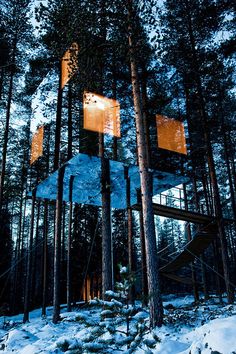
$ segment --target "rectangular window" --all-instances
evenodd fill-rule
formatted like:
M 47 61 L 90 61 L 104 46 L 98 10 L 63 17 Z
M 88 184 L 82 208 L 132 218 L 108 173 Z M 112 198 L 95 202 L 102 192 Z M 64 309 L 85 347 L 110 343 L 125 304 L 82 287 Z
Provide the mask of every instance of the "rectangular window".
M 95 132 L 108 134 L 113 136 L 120 137 L 120 106 L 118 101 L 114 99 L 110 99 L 103 96 L 88 92 L 87 91 L 84 95 L 83 108 L 84 106 L 84 129 L 90 130 Z
M 77 61 L 77 59 L 79 48 L 77 43 L 72 43 L 71 47 L 65 52 L 61 60 L 61 89 L 63 89 L 70 79 L 74 74 L 78 68 Z
M 33 134 L 31 146 L 31 153 L 30 164 L 33 164 L 39 157 L 43 155 L 43 148 L 44 130 L 44 126 L 40 126 L 34 134 Z
M 157 133 L 158 147 L 164 149 L 172 151 L 183 154 L 187 154 L 186 140 L 185 135 L 184 125 L 183 122 L 160 115 L 156 115 Z

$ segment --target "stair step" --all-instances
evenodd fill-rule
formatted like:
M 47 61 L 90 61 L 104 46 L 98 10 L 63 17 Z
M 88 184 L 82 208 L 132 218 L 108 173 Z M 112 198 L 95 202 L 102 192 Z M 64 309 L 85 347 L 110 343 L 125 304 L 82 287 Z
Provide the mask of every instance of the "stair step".
M 199 257 L 208 246 L 212 243 L 216 236 L 216 233 L 210 233 L 198 232 L 193 238 L 185 247 L 183 251 L 174 259 L 166 265 L 160 268 L 160 272 L 163 273 L 171 273 L 181 268 L 194 261 L 195 257 Z

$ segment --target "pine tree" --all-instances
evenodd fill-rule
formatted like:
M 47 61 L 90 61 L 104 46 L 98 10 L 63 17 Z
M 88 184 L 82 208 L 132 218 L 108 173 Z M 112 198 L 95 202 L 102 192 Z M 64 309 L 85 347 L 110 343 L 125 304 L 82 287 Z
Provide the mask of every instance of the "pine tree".
M 14 78 L 16 73 L 18 54 L 19 56 L 19 45 L 25 43 L 29 37 L 29 27 L 27 19 L 28 18 L 29 2 L 28 0 L 17 1 L 11 0 L 9 1 L 2 1 L 2 5 L 4 10 L 3 16 L 5 21 L 5 25 L 7 30 L 7 38 L 9 49 L 10 47 L 8 60 L 9 68 L 9 80 L 7 97 L 6 112 L 6 118 L 5 123 L 3 144 L 2 155 L 1 168 L 0 191 L 0 212 L 3 205 L 3 199 L 5 176 L 6 172 L 7 152 L 9 136 L 10 119 L 11 111 L 11 107 L 13 98 L 14 82 Z
M 135 116 L 136 125 L 137 143 L 138 162 L 139 166 L 141 186 L 141 194 L 143 214 L 144 224 L 144 232 L 146 244 L 147 267 L 148 277 L 149 294 L 150 298 L 149 302 L 150 310 L 150 323 L 151 327 L 157 326 L 161 326 L 163 313 L 162 310 L 162 305 L 160 293 L 160 284 L 158 272 L 158 261 L 157 254 L 155 230 L 151 190 L 151 180 L 148 163 L 145 134 L 143 118 L 143 113 L 141 105 L 141 98 L 138 75 L 137 59 L 136 57 L 134 35 L 134 17 L 133 2 L 128 0 L 127 5 L 127 9 L 129 18 L 128 31 L 129 49 L 131 73 L 131 78 L 133 93 Z

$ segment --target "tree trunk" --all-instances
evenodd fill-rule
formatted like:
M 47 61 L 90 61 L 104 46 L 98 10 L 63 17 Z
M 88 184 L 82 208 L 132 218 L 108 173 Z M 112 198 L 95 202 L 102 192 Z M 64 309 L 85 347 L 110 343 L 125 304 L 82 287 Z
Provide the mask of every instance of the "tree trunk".
M 145 239 L 144 234 L 143 215 L 142 207 L 141 205 L 141 210 L 139 214 L 140 228 L 140 236 L 141 250 L 142 278 L 142 302 L 145 307 L 148 303 L 148 282 L 147 277 L 146 254 Z
M 215 271 L 216 285 L 216 290 L 218 294 L 219 300 L 221 304 L 223 303 L 221 287 L 220 279 L 219 274 L 219 260 L 218 262 L 219 254 L 217 241 L 216 239 L 213 243 L 213 258 Z
M 48 213 L 49 209 L 47 200 L 44 203 L 44 218 L 43 239 L 43 281 L 42 302 L 42 316 L 46 316 L 46 309 L 48 293 L 47 291 L 48 277 Z M 46 158 L 45 178 L 46 178 L 49 172 L 49 167 L 50 145 L 50 136 L 51 134 L 50 130 L 50 126 L 48 124 L 47 129 L 46 151 L 47 160 Z
M 22 165 L 21 176 L 20 198 L 19 215 L 19 222 L 17 238 L 16 243 L 15 259 L 15 263 L 13 281 L 13 296 L 11 296 L 11 312 L 14 313 L 18 310 L 18 306 L 20 301 L 20 295 L 18 299 L 17 298 L 19 294 L 19 285 L 20 275 L 21 275 L 19 271 L 20 267 L 21 252 L 22 232 L 23 211 L 24 201 L 23 197 L 24 193 L 24 184 L 25 180 L 24 175 L 24 161 Z
M 117 93 L 117 81 L 116 66 L 115 59 L 114 57 L 113 59 L 112 74 L 113 78 L 112 85 L 112 89 L 113 99 L 116 99 Z M 113 159 L 116 160 L 117 160 L 118 156 L 118 139 L 115 135 L 113 138 Z M 114 56 L 115 57 L 115 54 L 113 54 Z
M 7 152 L 9 133 L 9 126 L 10 120 L 11 108 L 13 89 L 13 82 L 15 66 L 16 65 L 12 64 L 12 67 L 10 75 L 10 80 L 8 94 L 8 98 L 6 112 L 6 118 L 4 134 L 2 152 L 1 172 L 0 179 L 0 217 L 1 215 L 3 203 L 3 197 L 4 187 L 6 168 L 6 162 Z M 15 46 L 13 55 L 14 59 L 13 62 L 14 64 L 15 58 L 15 52 L 16 48 Z
M 128 173 L 128 168 L 129 167 L 125 168 L 126 189 L 126 196 L 127 216 L 127 221 L 128 241 L 128 257 L 129 271 L 130 281 L 132 278 L 132 274 L 134 271 L 134 265 L 133 244 L 133 234 L 132 215 L 132 211 L 130 203 L 130 179 Z M 135 288 L 134 284 L 130 284 L 129 295 L 129 299 L 130 303 L 134 304 L 135 296 Z
M 211 203 L 209 193 L 209 188 L 206 174 L 203 171 L 202 173 L 202 179 L 203 191 L 205 199 L 206 205 L 206 210 L 209 215 L 213 214 L 212 213 L 212 208 L 213 210 Z
M 65 231 L 65 227 L 66 211 L 66 205 L 63 201 L 62 208 L 62 235 L 61 252 L 61 259 L 63 266 L 63 270 L 64 268 L 64 263 L 66 259 L 66 249 L 65 238 L 66 238 Z
M 53 323 L 57 323 L 60 319 L 60 277 L 61 255 L 61 230 L 62 216 L 63 194 L 63 183 L 65 168 L 63 165 L 58 171 L 57 193 L 56 210 L 55 236 L 54 243 L 54 268 L 53 291 Z
M 0 102 L 2 98 L 3 86 L 4 72 L 4 68 L 0 68 Z
M 68 89 L 68 147 L 67 156 L 67 160 L 70 160 L 72 157 L 72 149 L 73 133 L 72 116 L 72 90 L 71 85 L 69 82 Z
M 23 323 L 25 323 L 29 321 L 30 298 L 31 294 L 31 288 L 32 268 L 32 254 L 33 244 L 34 226 L 34 222 L 35 204 L 36 194 L 36 190 L 35 188 L 32 192 L 32 200 L 31 213 L 30 234 L 28 247 L 27 256 L 27 263 L 26 282 L 25 287 L 24 306 L 24 310 Z
M 48 266 L 47 268 L 48 250 L 48 243 L 47 245 L 48 237 L 48 203 L 49 202 L 45 201 L 44 208 L 44 220 L 43 239 L 43 287 L 42 306 L 42 316 L 46 316 L 47 295 L 47 274 Z
M 193 291 L 195 302 L 196 303 L 200 302 L 199 301 L 199 294 L 197 284 L 196 272 L 195 271 L 193 261 L 191 264 L 191 271 L 192 279 Z M 191 241 L 192 238 L 191 233 L 190 225 L 188 222 L 187 227 L 187 235 L 188 241 Z
M 163 309 L 160 291 L 160 284 L 158 266 L 158 262 L 156 240 L 154 218 L 152 199 L 152 190 L 151 181 L 152 181 L 148 167 L 147 151 L 145 141 L 145 133 L 141 105 L 141 97 L 138 78 L 138 73 L 135 54 L 134 44 L 132 36 L 132 16 L 133 12 L 132 5 L 132 0 L 128 0 L 129 28 L 128 27 L 129 35 L 128 37 L 129 41 L 130 67 L 131 67 L 131 77 L 133 92 L 134 105 L 136 126 L 138 159 L 140 175 L 141 189 L 141 196 L 143 212 L 144 230 L 146 244 L 147 266 L 149 294 L 150 316 L 150 327 L 161 326 L 163 321 Z
M 231 166 L 233 178 L 234 188 L 235 193 L 236 191 L 236 169 L 235 165 L 234 156 L 231 156 Z
M 72 226 L 73 206 L 72 196 L 73 190 L 73 185 L 74 177 L 72 176 L 70 177 L 69 192 L 69 203 L 70 201 L 69 208 L 69 221 L 68 230 L 67 249 L 67 287 L 66 285 L 67 293 L 67 311 L 70 312 L 71 310 L 71 244 Z
M 145 137 L 145 142 L 147 153 L 147 162 L 149 168 L 150 166 L 151 150 L 150 146 L 150 142 L 149 127 L 148 117 L 147 100 L 148 102 L 147 95 L 147 71 L 145 66 L 143 64 L 142 71 L 141 83 L 142 91 L 142 100 L 143 114 L 143 118 Z
M 55 140 L 54 151 L 54 160 L 53 171 L 57 170 L 59 168 L 60 162 L 60 151 L 61 133 L 61 129 L 62 109 L 62 100 L 63 90 L 61 87 L 61 66 L 60 64 L 59 75 L 59 84 L 57 102 L 56 122 Z
M 101 182 L 102 206 L 102 284 L 103 288 L 102 293 L 105 298 L 105 292 L 113 289 L 113 270 L 112 243 L 111 224 L 110 185 L 110 171 L 109 160 L 104 157 L 104 138 L 102 134 L 99 134 L 99 153 L 101 160 Z
M 35 229 L 34 248 L 33 253 L 32 272 L 33 276 L 32 277 L 32 300 L 33 298 L 32 304 L 33 308 L 37 303 L 37 297 L 39 293 L 40 273 L 38 268 L 37 270 L 37 268 L 39 264 L 38 259 L 39 261 L 39 252 L 38 248 L 39 238 L 39 231 L 40 211 L 40 201 L 38 201 L 37 210 L 36 222 Z

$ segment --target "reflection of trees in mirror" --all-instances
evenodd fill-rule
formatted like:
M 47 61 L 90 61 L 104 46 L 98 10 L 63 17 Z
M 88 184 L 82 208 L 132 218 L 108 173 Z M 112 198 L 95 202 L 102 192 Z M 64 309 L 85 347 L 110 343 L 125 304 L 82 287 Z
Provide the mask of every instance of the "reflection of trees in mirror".
M 108 134 L 116 137 L 120 137 L 120 106 L 118 101 L 114 99 L 110 99 L 106 97 L 97 94 L 93 94 L 85 91 L 84 96 L 84 100 L 83 104 L 84 110 L 84 129 L 94 131 L 99 133 Z
M 185 154 L 187 154 L 186 145 L 185 133 L 184 128 L 184 124 L 181 122 L 177 120 L 171 119 L 165 116 L 159 115 L 157 115 L 156 118 L 157 127 L 157 131 L 158 147 L 161 148 L 180 153 Z

